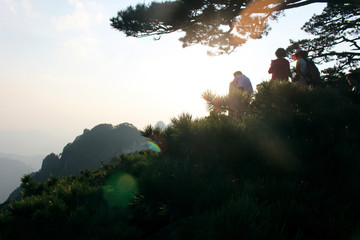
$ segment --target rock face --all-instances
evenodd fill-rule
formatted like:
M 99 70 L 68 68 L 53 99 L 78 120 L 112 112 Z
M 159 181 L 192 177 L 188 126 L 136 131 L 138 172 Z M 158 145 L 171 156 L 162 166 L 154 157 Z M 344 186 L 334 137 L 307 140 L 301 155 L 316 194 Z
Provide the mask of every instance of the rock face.
M 126 153 L 137 150 L 144 149 L 146 139 L 140 135 L 139 131 L 132 125 L 127 123 L 125 123 L 114 127 L 109 124 L 102 124 L 97 126 L 90 130 L 85 129 L 83 134 L 77 137 L 73 143 L 66 145 L 60 159 L 63 165 L 63 175 L 76 174 L 81 170 L 86 168 L 91 169 L 95 169 L 101 166 L 101 162 L 107 162 L 113 157 L 121 153 Z
M 46 172 L 52 173 L 56 173 L 56 171 L 62 167 L 61 164 L 59 157 L 56 154 L 52 153 L 50 154 L 44 158 L 41 168 L 41 171 Z
M 101 166 L 101 162 L 106 162 L 121 153 L 126 153 L 142 149 L 144 149 L 146 145 L 146 138 L 142 137 L 137 129 L 132 124 L 124 123 L 114 127 L 110 124 L 102 124 L 95 126 L 92 130 L 85 129 L 82 135 L 76 137 L 73 143 L 70 143 L 65 146 L 60 157 L 53 154 L 48 155 L 44 160 L 42 167 L 39 172 L 41 172 L 45 175 L 53 174 L 57 176 L 62 176 L 76 174 L 83 169 L 95 169 Z
M 74 141 L 68 144 L 64 147 L 63 151 L 59 156 L 53 153 L 46 156 L 39 171 L 32 174 L 34 180 L 43 182 L 49 178 L 51 174 L 59 177 L 77 174 L 83 169 L 95 169 L 101 167 L 101 163 L 109 162 L 114 157 L 122 153 L 128 153 L 148 148 L 147 145 L 147 139 L 141 136 L 140 132 L 132 124 L 124 123 L 113 127 L 111 124 L 102 124 L 95 126 L 92 130 L 85 129 L 82 135 L 76 137 Z M 16 190 L 9 196 L 12 198 L 18 196 L 20 190 Z

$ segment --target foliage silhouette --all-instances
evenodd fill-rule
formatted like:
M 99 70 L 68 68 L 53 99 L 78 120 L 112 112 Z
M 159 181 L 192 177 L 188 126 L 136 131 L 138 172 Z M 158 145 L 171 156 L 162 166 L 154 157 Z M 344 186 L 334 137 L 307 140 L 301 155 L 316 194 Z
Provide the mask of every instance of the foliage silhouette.
M 252 1 L 246 0 L 212 0 L 208 1 L 196 0 L 180 0 L 176 1 L 154 2 L 148 4 L 139 4 L 134 7 L 130 6 L 126 9 L 118 12 L 116 17 L 111 18 L 111 26 L 120 31 L 124 32 L 127 36 L 138 37 L 155 36 L 160 37 L 165 34 L 181 31 L 185 33 L 184 37 L 180 38 L 184 47 L 190 46 L 196 44 L 201 44 L 209 46 L 216 49 L 208 54 L 216 54 L 231 53 L 237 47 L 242 45 L 249 39 L 257 39 L 267 34 L 270 29 L 268 22 L 271 19 L 275 19 L 281 14 L 283 10 L 301 7 L 307 5 L 317 2 L 345 4 L 346 3 L 356 6 L 358 6 L 357 0 L 304 0 L 306 1 L 298 0 L 285 1 L 273 0 L 269 1 L 265 0 Z
M 163 130 L 148 126 L 143 132 L 147 134 L 157 133 L 169 144 L 167 150 L 159 153 L 150 150 L 129 154 L 121 154 L 96 170 L 83 170 L 77 175 L 59 178 L 54 176 L 44 183 L 36 182 L 29 175 L 22 178 L 24 196 L 4 204 L 0 210 L 0 239 L 17 239 L 25 235 L 44 239 L 174 239 L 346 239 L 357 238 L 360 231 L 360 177 L 359 126 L 360 108 L 346 93 L 328 86 L 314 88 L 297 86 L 291 83 L 271 81 L 259 84 L 245 115 L 230 117 L 220 112 L 213 113 L 204 118 L 195 119 L 189 114 L 183 114 L 177 117 Z M 137 191 L 129 193 L 132 202 L 123 205 L 112 205 L 103 194 L 109 191 L 108 180 L 120 173 L 126 173 L 136 181 Z
M 250 106 L 253 96 L 244 91 L 239 88 L 235 88 L 226 96 L 219 96 L 215 94 L 208 90 L 202 94 L 202 98 L 207 102 L 207 110 L 212 114 L 229 113 L 229 115 L 237 116 L 239 117 L 249 111 L 251 111 Z
M 311 34 L 313 38 L 296 41 L 290 40 L 291 44 L 286 50 L 290 52 L 294 52 L 294 50 L 299 48 L 308 50 L 311 58 L 318 63 L 326 63 L 335 61 L 337 63 L 334 66 L 324 71 L 327 79 L 336 77 L 340 77 L 349 70 L 359 67 L 360 55 L 360 45 L 359 41 L 360 27 L 359 23 L 360 17 L 360 6 L 355 6 L 350 4 L 334 3 L 327 6 L 320 15 L 315 15 L 308 21 L 304 24 L 302 28 L 306 33 Z

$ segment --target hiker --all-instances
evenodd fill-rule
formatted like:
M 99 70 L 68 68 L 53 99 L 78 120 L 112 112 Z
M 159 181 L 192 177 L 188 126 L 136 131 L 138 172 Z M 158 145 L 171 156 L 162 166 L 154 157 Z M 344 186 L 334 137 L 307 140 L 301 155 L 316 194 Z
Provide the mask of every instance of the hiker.
M 352 86 L 352 92 L 356 94 L 360 94 L 360 72 L 350 72 L 346 77 L 346 79 L 350 86 Z
M 320 75 L 320 73 L 313 61 L 308 58 L 308 52 L 300 49 L 297 49 L 295 53 L 292 57 L 293 60 L 296 60 L 296 66 L 294 70 L 295 72 L 295 76 L 293 80 L 293 81 L 298 83 L 299 85 L 304 86 L 312 84 L 316 84 L 321 82 Z
M 274 80 L 287 81 L 291 74 L 290 70 L 290 66 L 289 61 L 285 59 L 286 55 L 286 52 L 284 48 L 278 48 L 275 52 L 277 59 L 271 61 L 271 63 L 270 67 L 268 71 L 269 74 L 272 74 L 272 76 L 271 80 Z
M 249 96 L 253 93 L 253 88 L 250 79 L 246 76 L 240 71 L 236 71 L 233 75 L 234 77 L 233 81 L 230 83 L 229 92 L 230 93 L 234 92 L 233 91 L 236 87 L 246 91 Z
M 253 91 L 252 85 L 248 77 L 246 77 L 241 71 L 237 71 L 233 74 L 234 78 L 232 82 L 230 82 L 229 91 L 229 107 L 228 112 L 229 110 L 229 116 L 233 117 L 237 117 L 241 115 L 242 114 L 240 110 L 242 109 L 242 101 L 239 100 L 239 94 L 242 95 L 242 93 L 250 97 L 252 95 Z
M 307 81 L 305 76 L 306 74 L 307 68 L 307 64 L 305 58 L 309 57 L 308 56 L 308 52 L 300 49 L 297 49 L 294 55 L 292 55 L 292 59 L 295 60 L 296 60 L 296 66 L 294 70 L 296 75 L 295 76 L 293 80 L 293 81 L 302 86 L 306 86 L 307 85 Z

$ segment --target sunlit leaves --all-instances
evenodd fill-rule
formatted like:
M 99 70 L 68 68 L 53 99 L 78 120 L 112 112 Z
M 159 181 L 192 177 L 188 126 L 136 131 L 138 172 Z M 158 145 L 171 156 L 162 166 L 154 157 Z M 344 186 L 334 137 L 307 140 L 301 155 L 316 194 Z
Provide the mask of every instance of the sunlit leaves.
M 207 52 L 211 55 L 228 54 L 234 51 L 237 47 L 242 45 L 249 39 L 255 39 L 260 38 L 265 35 L 270 31 L 269 20 L 277 18 L 283 10 L 300 7 L 315 2 L 311 0 L 294 0 L 290 1 L 272 0 L 210 0 L 206 1 L 200 0 L 176 0 L 178 1 L 153 2 L 147 5 L 143 4 L 139 4 L 134 7 L 131 6 L 124 10 L 118 12 L 116 17 L 111 18 L 111 26 L 118 30 L 123 32 L 128 36 L 136 37 L 157 36 L 159 40 L 160 35 L 181 31 L 186 34 L 179 39 L 184 47 L 200 44 L 208 46 L 212 49 Z M 319 2 L 334 2 L 331 0 L 325 0 Z M 343 0 L 340 2 L 352 2 L 352 0 Z

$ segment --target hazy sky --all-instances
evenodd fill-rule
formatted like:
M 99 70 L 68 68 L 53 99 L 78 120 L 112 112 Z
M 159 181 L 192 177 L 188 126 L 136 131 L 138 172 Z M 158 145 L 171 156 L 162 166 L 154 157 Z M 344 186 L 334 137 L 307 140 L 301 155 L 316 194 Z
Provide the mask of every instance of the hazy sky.
M 251 79 L 254 87 L 262 81 L 268 81 L 270 76 L 267 72 L 275 51 L 279 47 L 287 47 L 290 38 L 297 39 L 305 35 L 299 28 L 315 13 L 322 10 L 323 5 L 315 4 L 295 10 L 286 11 L 286 15 L 271 25 L 273 29 L 268 36 L 260 40 L 251 41 L 231 55 L 212 57 L 206 55 L 207 47 L 196 46 L 183 49 L 178 39 L 183 33 L 164 35 L 159 42 L 150 38 L 126 38 L 124 34 L 110 27 L 109 18 L 116 16 L 117 11 L 140 2 L 151 1 L 123 0 L 90 1 L 84 0 L 58 0 L 54 1 L 34 0 L 0 0 L 0 130 L 19 130 L 23 131 L 40 130 L 63 139 L 64 143 L 61 147 L 70 142 L 86 128 L 90 129 L 101 123 L 110 123 L 115 125 L 125 122 L 131 123 L 140 129 L 149 124 L 154 124 L 160 120 L 169 123 L 170 119 L 185 112 L 199 118 L 207 115 L 205 102 L 200 95 L 208 89 L 219 94 L 226 94 L 234 71 L 240 70 Z

